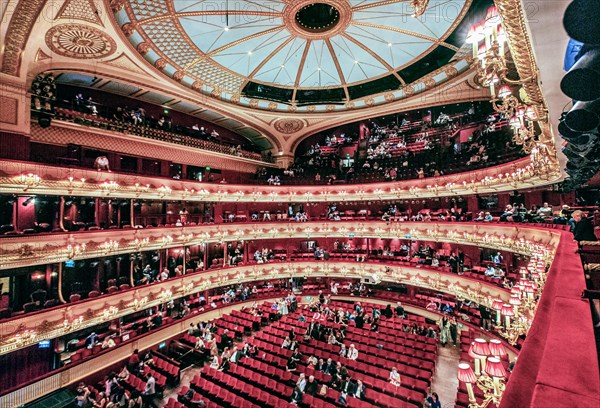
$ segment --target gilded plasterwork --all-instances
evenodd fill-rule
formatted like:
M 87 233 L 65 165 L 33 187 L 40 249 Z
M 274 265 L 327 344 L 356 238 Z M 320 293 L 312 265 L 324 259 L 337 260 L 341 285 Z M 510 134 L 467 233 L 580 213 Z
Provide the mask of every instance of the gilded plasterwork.
M 85 25 L 75 24 L 60 24 L 52 27 L 46 34 L 46 43 L 50 49 L 60 55 L 78 59 L 96 59 L 108 56 L 115 52 L 116 48 L 116 44 L 114 40 L 100 30 Z

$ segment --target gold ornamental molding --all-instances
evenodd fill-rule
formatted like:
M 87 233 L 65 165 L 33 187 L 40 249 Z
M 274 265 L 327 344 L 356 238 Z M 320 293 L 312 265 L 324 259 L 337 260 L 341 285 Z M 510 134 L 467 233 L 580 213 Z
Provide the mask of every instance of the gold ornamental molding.
M 336 262 L 297 262 L 275 263 L 209 270 L 154 284 L 141 286 L 125 291 L 85 301 L 68 304 L 61 308 L 23 316 L 0 324 L 0 355 L 9 353 L 47 339 L 51 339 L 94 326 L 189 295 L 194 295 L 209 289 L 243 283 L 298 277 L 320 277 L 350 279 L 372 278 L 376 275 L 380 281 L 401 283 L 451 294 L 462 299 L 469 299 L 480 304 L 491 306 L 494 299 L 502 299 L 506 304 L 511 296 L 510 291 L 493 284 L 462 277 L 458 275 L 426 268 L 408 267 L 378 263 Z
M 355 222 L 264 223 L 242 224 L 221 224 L 186 227 L 110 230 L 78 233 L 27 235 L 9 237 L 0 239 L 0 270 L 13 268 L 62 262 L 73 259 L 80 260 L 138 252 L 233 241 L 254 240 L 328 238 L 341 238 L 351 236 L 363 238 L 402 239 L 451 243 L 497 249 L 529 256 L 539 256 L 549 260 L 560 239 L 560 234 L 544 228 L 492 224 L 458 223 L 415 223 Z
M 468 172 L 429 178 L 404 181 L 360 184 L 316 186 L 266 186 L 204 183 L 163 178 L 104 172 L 87 169 L 66 168 L 23 162 L 0 160 L 0 193 L 13 194 L 66 195 L 70 196 L 126 198 L 150 200 L 179 200 L 195 202 L 304 202 L 359 202 L 389 200 L 418 199 L 496 193 L 551 184 L 560 179 L 560 173 L 543 151 L 539 150 L 525 158 L 501 165 Z
M 536 62 L 531 39 L 527 26 L 527 20 L 523 2 L 515 0 L 494 0 L 502 21 L 502 25 L 505 31 L 510 54 L 520 78 L 527 79 L 522 86 L 527 100 L 531 102 L 539 119 L 540 131 L 538 137 L 539 145 L 537 150 L 543 151 L 547 157 L 548 167 L 555 173 L 561 173 L 561 168 L 557 155 L 555 142 L 549 121 L 547 105 L 540 84 L 539 68 Z

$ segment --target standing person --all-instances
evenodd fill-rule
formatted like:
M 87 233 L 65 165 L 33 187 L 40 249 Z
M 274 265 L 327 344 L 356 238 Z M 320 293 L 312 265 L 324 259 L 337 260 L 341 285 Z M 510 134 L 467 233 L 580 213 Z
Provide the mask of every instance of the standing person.
M 153 401 L 155 396 L 156 390 L 156 383 L 154 378 L 149 371 L 146 375 L 146 382 L 143 397 L 143 407 L 154 407 L 154 403 Z
M 449 326 L 450 326 L 448 318 L 444 315 L 438 322 L 438 324 L 440 328 L 440 343 L 444 348 L 447 343 L 450 336 L 450 331 Z
M 458 326 L 455 316 L 450 319 L 449 327 L 450 337 L 455 347 L 457 344 Z
M 491 312 L 488 308 L 483 305 L 479 305 L 479 310 L 482 324 L 481 328 L 485 330 L 491 330 Z

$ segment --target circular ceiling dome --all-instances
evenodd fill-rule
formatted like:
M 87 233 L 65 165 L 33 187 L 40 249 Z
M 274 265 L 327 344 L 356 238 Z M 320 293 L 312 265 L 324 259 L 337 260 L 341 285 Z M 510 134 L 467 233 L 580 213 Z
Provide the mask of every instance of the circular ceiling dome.
M 177 0 L 157 0 L 151 1 L 129 0 L 125 7 L 116 12 L 115 19 L 135 48 L 144 51 L 143 57 L 166 75 L 187 86 L 237 103 L 250 102 L 248 106 L 261 108 L 262 101 L 298 106 L 324 104 L 352 105 L 373 96 L 408 88 L 404 96 L 386 95 L 385 102 L 414 94 L 419 81 L 428 89 L 446 79 L 434 76 L 453 61 L 463 61 L 468 53 L 461 52 L 470 23 L 483 16 L 493 0 L 429 0 L 424 14 L 414 18 L 414 3 L 404 0 L 376 1 L 353 0 L 267 0 L 258 2 L 253 0 L 231 0 L 216 2 Z
M 314 4 L 309 4 L 303 7 L 296 13 L 295 18 L 296 22 L 301 28 L 310 32 L 323 32 L 328 30 L 335 26 L 340 21 L 340 13 L 334 6 L 323 3 L 312 3 Z

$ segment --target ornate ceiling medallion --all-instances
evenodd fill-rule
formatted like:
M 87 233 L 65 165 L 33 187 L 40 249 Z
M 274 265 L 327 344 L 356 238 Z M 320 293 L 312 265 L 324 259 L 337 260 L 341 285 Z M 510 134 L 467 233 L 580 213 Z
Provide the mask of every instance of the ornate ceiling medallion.
M 117 47 L 115 41 L 100 30 L 87 26 L 75 24 L 63 24 L 52 27 L 46 34 L 45 40 L 47 45 L 57 54 L 73 58 L 82 59 L 96 59 L 105 57 L 114 53 Z
M 291 33 L 299 37 L 307 39 L 323 39 L 333 37 L 344 31 L 348 26 L 352 19 L 352 11 L 351 6 L 347 0 L 324 0 L 316 3 L 312 0 L 302 0 L 295 2 L 290 2 L 283 11 L 283 20 L 286 27 Z
M 297 119 L 289 119 L 280 119 L 276 121 L 273 125 L 275 129 L 283 134 L 292 134 L 297 132 L 303 128 L 305 124 L 301 120 Z

